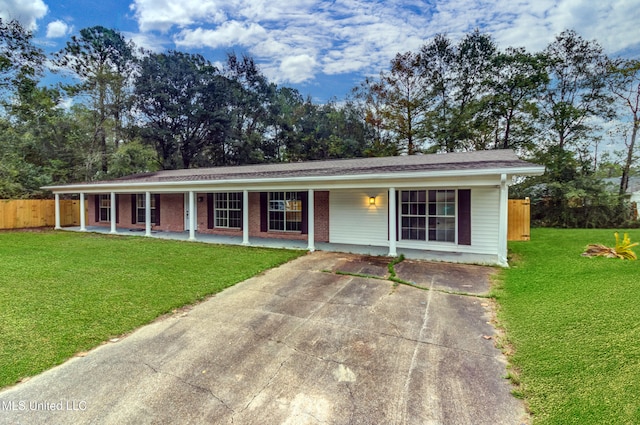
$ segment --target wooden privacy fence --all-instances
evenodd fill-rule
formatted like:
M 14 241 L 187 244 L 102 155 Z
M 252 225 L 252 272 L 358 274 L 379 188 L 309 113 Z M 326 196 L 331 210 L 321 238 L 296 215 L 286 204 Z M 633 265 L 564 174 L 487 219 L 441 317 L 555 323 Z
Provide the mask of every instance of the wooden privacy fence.
M 12 229 L 42 227 L 51 227 L 55 226 L 55 200 L 0 200 L 0 229 Z M 61 226 L 78 226 L 80 223 L 80 200 L 60 200 L 60 220 Z M 85 212 L 88 204 L 85 201 Z
M 528 197 L 523 200 L 518 200 L 510 199 L 508 206 L 508 232 L 507 237 L 508 241 L 526 241 L 530 240 L 530 201 Z

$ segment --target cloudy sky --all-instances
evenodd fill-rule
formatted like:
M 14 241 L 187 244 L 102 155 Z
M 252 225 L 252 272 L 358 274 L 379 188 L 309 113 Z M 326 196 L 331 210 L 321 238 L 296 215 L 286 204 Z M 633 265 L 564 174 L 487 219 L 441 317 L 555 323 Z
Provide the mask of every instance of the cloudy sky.
M 246 53 L 254 57 L 267 77 L 278 84 L 294 87 L 319 102 L 333 97 L 340 99 L 367 75 L 378 74 L 397 52 L 414 51 L 436 34 L 445 33 L 455 40 L 476 28 L 493 35 L 500 48 L 524 46 L 532 51 L 543 49 L 563 29 L 575 29 L 585 38 L 598 40 L 610 55 L 640 58 L 640 8 L 637 0 L 288 0 L 0 0 L 0 18 L 17 19 L 33 30 L 38 43 L 48 51 L 60 50 L 71 35 L 86 27 L 100 25 L 118 30 L 141 46 L 157 51 L 173 49 L 198 53 L 215 62 L 223 61 L 227 52 Z

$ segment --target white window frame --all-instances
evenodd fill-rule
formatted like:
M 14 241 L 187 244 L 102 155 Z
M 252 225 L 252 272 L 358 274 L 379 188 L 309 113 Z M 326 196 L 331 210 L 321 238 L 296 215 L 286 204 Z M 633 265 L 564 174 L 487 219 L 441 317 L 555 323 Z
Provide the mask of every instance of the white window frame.
M 111 222 L 111 194 L 97 194 L 99 200 L 98 204 L 99 212 L 99 222 Z
M 419 241 L 456 244 L 457 234 L 457 207 L 458 203 L 457 196 L 457 189 L 409 189 L 400 191 L 399 201 L 399 219 L 400 226 L 399 239 L 405 241 Z
M 238 229 L 242 228 L 242 214 L 243 192 L 215 192 L 213 200 L 214 206 L 214 228 L 221 228 Z M 235 221 L 238 225 L 233 225 Z M 235 214 L 235 218 L 231 216 Z
M 269 192 L 268 201 L 268 230 L 273 231 L 297 233 L 301 233 L 303 220 L 302 201 L 299 197 L 298 192 Z M 275 219 L 280 215 L 281 219 Z M 276 223 L 281 224 L 276 227 Z
M 146 194 L 136 194 L 136 223 L 146 223 Z M 154 195 L 151 195 L 150 208 L 150 216 L 152 224 L 156 224 L 156 200 Z

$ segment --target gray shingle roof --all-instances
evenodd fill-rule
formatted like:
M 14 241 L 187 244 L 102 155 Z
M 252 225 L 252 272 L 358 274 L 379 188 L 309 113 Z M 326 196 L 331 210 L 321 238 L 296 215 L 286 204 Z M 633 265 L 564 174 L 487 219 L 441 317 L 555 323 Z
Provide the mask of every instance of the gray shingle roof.
M 512 150 L 492 150 L 460 153 L 348 159 L 287 163 L 266 164 L 195 169 L 167 170 L 123 177 L 109 182 L 128 183 L 199 181 L 206 181 L 246 179 L 270 179 L 300 177 L 382 174 L 398 172 L 485 169 L 530 167 L 536 165 L 519 159 Z

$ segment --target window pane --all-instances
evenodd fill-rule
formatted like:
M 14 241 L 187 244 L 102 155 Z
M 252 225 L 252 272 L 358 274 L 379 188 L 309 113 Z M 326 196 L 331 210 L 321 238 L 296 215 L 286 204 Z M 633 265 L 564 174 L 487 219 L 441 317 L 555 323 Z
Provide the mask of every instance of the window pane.
M 229 227 L 234 228 L 241 228 L 242 224 L 242 215 L 240 211 L 229 211 Z
M 111 200 L 110 195 L 99 195 L 99 221 L 110 221 L 110 210 Z
M 302 202 L 298 197 L 298 192 L 269 192 L 269 230 L 291 231 L 300 232 L 302 227 Z

